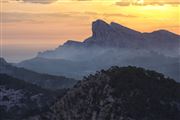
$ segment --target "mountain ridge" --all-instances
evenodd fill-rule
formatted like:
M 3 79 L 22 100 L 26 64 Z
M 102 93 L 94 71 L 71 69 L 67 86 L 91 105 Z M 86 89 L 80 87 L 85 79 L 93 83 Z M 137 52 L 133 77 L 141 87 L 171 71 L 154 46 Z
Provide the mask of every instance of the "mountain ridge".
M 4 61 L 0 63 L 0 73 L 9 75 L 18 79 L 20 79 L 30 83 L 35 84 L 44 88 L 50 89 L 54 89 L 68 88 L 73 86 L 76 82 L 76 80 L 68 78 L 61 76 L 55 76 L 47 74 L 39 73 L 23 68 L 19 68 L 10 64 L 6 62 L 4 58 L 0 58 L 1 61 Z
M 144 48 L 142 49 L 148 48 L 148 49 L 154 46 L 155 46 L 156 49 L 159 40 L 157 39 L 161 39 L 162 36 L 166 35 L 170 36 L 168 38 L 174 39 L 173 42 L 170 40 L 168 41 L 173 43 L 169 44 L 166 39 L 166 42 L 163 43 L 164 40 L 160 40 L 163 42 L 161 42 L 163 48 L 170 46 L 171 46 L 172 50 L 174 46 L 176 50 L 180 45 L 180 35 L 176 34 L 164 29 L 161 29 L 150 32 L 140 32 L 133 29 L 129 28 L 117 23 L 113 22 L 112 22 L 109 24 L 104 21 L 100 19 L 95 20 L 97 21 L 92 22 L 92 36 L 88 37 L 88 38 L 81 42 L 76 40 L 67 40 L 64 44 L 59 46 L 60 47 L 90 47 L 94 45 L 94 46 L 107 47 L 117 47 L 124 48 L 122 47 L 135 48 Z M 156 39 L 157 40 L 152 40 L 151 38 L 152 36 L 156 36 L 156 37 L 152 39 Z M 43 53 L 44 52 L 41 52 L 41 56 Z M 167 38 L 165 36 L 164 39 L 165 39 Z M 165 44 L 165 47 L 163 47 L 164 46 Z
M 113 32 L 115 35 L 115 33 L 119 34 L 121 33 L 121 35 L 124 34 L 134 35 L 138 35 L 142 34 L 142 35 L 147 33 L 148 34 L 163 33 L 167 33 L 172 35 L 179 36 L 178 34 L 170 32 L 170 31 L 163 29 L 158 30 L 150 32 L 140 32 L 129 28 L 117 23 L 113 22 L 112 22 L 109 24 L 104 21 L 100 19 L 97 20 L 92 23 L 92 36 L 90 37 L 96 38 L 97 36 L 100 37 L 98 36 L 108 35 L 108 32 Z M 71 42 L 85 43 L 90 39 L 88 38 L 83 41 L 84 42 L 73 41 Z M 117 30 L 119 31 L 121 31 L 117 33 Z M 144 38 L 139 38 L 142 39 Z M 68 45 L 67 43 L 66 45 Z
M 180 71 L 177 68 L 180 64 L 178 60 L 180 57 L 179 49 L 180 51 L 180 36 L 165 30 L 161 30 L 148 33 L 142 33 L 119 24 L 113 22 L 109 24 L 102 20 L 98 19 L 92 23 L 92 35 L 86 39 L 82 42 L 79 42 L 71 40 L 68 41 L 53 50 L 49 50 L 41 53 L 31 60 L 27 61 L 23 61 L 17 64 L 17 66 L 23 67 L 40 72 L 44 72 L 57 75 L 61 74 L 69 77 L 74 77 L 80 79 L 85 75 L 93 73 L 98 70 L 106 68 L 112 66 L 116 65 L 120 66 L 129 65 L 144 67 L 150 69 L 156 70 L 165 74 L 179 81 L 180 77 L 177 73 Z M 35 65 L 40 63 L 43 67 L 43 69 L 39 68 Z M 42 61 L 36 61 L 36 58 L 43 58 Z M 66 69 L 69 68 L 69 71 Z M 135 59 L 136 61 L 132 60 Z M 142 61 L 147 60 L 149 61 Z
M 114 22 L 112 22 L 109 24 L 102 20 L 98 19 L 92 23 L 92 36 L 89 37 L 82 42 L 77 41 L 73 40 L 67 40 L 65 43 L 54 50 L 46 51 L 40 53 L 36 56 L 43 56 L 47 53 L 50 54 L 54 52 L 52 51 L 59 51 L 60 53 L 60 49 L 71 47 L 78 48 L 84 48 L 97 47 L 101 47 L 106 49 L 107 47 L 118 48 L 138 49 L 145 49 L 159 52 L 163 52 L 164 50 L 169 51 L 173 51 L 170 53 L 177 54 L 179 49 L 180 43 L 180 35 L 171 32 L 163 29 L 154 31 L 149 33 L 145 32 L 143 33 L 129 28 Z

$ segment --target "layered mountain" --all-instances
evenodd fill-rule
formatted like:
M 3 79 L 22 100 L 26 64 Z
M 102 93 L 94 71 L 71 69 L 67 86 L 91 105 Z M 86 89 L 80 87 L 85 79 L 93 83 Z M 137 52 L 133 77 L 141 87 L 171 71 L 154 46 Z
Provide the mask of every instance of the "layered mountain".
M 46 56 L 46 52 L 41 53 L 40 52 L 39 57 L 44 56 L 42 57 L 50 57 L 49 54 L 53 55 L 55 53 L 54 57 L 61 57 L 61 54 L 64 58 L 63 53 L 64 53 L 63 48 L 80 48 L 91 48 L 95 47 L 106 48 L 112 48 L 139 49 L 152 50 L 159 53 L 164 53 L 170 56 L 175 56 L 179 55 L 180 37 L 179 35 L 170 32 L 165 30 L 161 30 L 155 31 L 151 33 L 142 33 L 113 22 L 109 24 L 105 22 L 102 20 L 97 20 L 92 23 L 92 36 L 86 39 L 82 42 L 79 42 L 71 40 L 67 41 L 63 46 L 61 46 L 53 51 L 47 51 L 47 56 Z
M 23 67 L 40 73 L 44 73 L 54 75 L 61 75 L 65 76 L 69 78 L 74 78 L 79 80 L 83 78 L 82 77 L 90 73 L 93 73 L 97 68 L 92 65 L 91 67 L 92 62 L 82 61 L 76 61 L 60 59 L 53 59 L 38 57 L 36 57 L 36 58 L 24 61 L 18 64 L 18 67 Z
M 142 50 L 137 51 L 121 50 L 121 51 L 114 49 L 105 49 L 107 50 L 101 53 L 103 54 L 99 54 L 94 58 L 87 60 L 88 56 L 89 58 L 89 54 L 85 55 L 84 56 L 86 60 L 79 61 L 75 60 L 57 59 L 52 59 L 40 57 L 37 57 L 33 59 L 24 61 L 17 65 L 37 72 L 50 74 L 55 75 L 61 75 L 77 79 L 82 79 L 84 75 L 85 76 L 95 73 L 97 70 L 104 69 L 108 68 L 114 65 L 123 66 L 131 65 L 136 66 L 143 67 L 149 69 L 155 70 L 175 79 L 175 80 L 180 82 L 180 61 L 178 57 L 168 57 L 164 55 L 154 52 L 140 51 Z
M 119 68 L 120 67 L 112 67 L 107 70 L 102 70 L 94 75 L 87 76 L 83 81 L 80 81 L 52 106 L 49 112 L 29 118 L 28 120 L 91 120 L 180 120 L 180 84 L 176 82 L 172 79 L 166 77 L 162 74 L 158 73 L 154 71 L 146 70 L 142 68 L 133 67 L 132 66 Z
M 19 68 L 14 66 L 13 65 L 8 63 L 2 58 L 0 58 L 0 73 L 2 74 L 6 74 L 14 77 L 18 79 L 23 80 L 29 83 L 35 84 L 42 87 L 43 88 L 51 89 L 55 90 L 56 89 L 69 88 L 73 86 L 76 82 L 76 80 L 68 78 L 61 76 L 55 76 L 46 74 L 42 74 L 29 70 L 23 68 Z M 40 67 L 42 66 L 37 65 Z
M 43 89 L 37 86 L 26 82 L 22 80 L 17 79 L 4 74 L 0 74 L 0 116 L 1 120 L 21 120 L 25 118 L 43 113 L 49 110 L 49 108 L 55 101 L 57 96 L 61 96 L 63 95 L 65 90 L 59 90 L 58 95 L 57 92 L 53 92 L 48 90 Z
M 34 71 L 42 73 L 46 73 L 54 75 L 63 75 L 67 77 L 72 77 L 80 80 L 83 76 L 94 73 L 98 70 L 108 68 L 115 65 L 120 66 L 125 66 L 130 65 L 142 67 L 155 70 L 173 78 L 177 81 L 180 81 L 180 75 L 179 77 L 180 69 L 180 59 L 179 51 L 180 41 L 180 36 L 165 30 L 161 30 L 155 31 L 151 33 L 142 33 L 113 22 L 109 24 L 101 20 L 98 20 L 92 23 L 92 36 L 86 39 L 82 42 L 79 42 L 71 40 L 68 41 L 54 50 L 49 50 L 44 52 L 40 52 L 36 57 L 29 60 L 22 61 L 21 63 L 17 64 L 17 66 L 27 68 Z

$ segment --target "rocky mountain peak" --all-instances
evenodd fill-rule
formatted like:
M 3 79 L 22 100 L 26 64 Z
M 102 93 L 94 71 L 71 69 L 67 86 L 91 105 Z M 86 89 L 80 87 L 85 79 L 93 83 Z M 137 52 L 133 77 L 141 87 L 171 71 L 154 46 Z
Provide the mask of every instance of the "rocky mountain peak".
M 92 23 L 92 26 L 95 27 L 109 27 L 109 24 L 104 21 L 100 19 L 98 19 Z
M 97 20 L 92 23 L 92 27 L 93 37 L 100 37 L 105 35 L 109 33 L 107 32 L 110 32 L 112 29 L 109 24 L 102 20 L 99 19 Z

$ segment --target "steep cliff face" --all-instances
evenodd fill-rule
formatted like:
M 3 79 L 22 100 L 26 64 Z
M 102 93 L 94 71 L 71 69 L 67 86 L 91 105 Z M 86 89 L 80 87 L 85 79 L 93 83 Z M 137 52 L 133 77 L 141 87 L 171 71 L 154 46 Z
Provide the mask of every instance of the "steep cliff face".
M 91 75 L 84 80 L 75 85 L 67 94 L 54 105 L 51 108 L 51 112 L 46 113 L 41 116 L 35 117 L 40 119 L 63 120 L 180 120 L 180 84 L 171 79 L 165 77 L 161 74 L 151 71 L 145 70 L 141 68 L 131 67 L 127 67 L 121 68 L 117 67 L 113 67 L 106 71 L 97 72 L 95 75 Z
M 97 20 L 92 23 L 92 36 L 84 41 L 83 44 L 85 44 L 87 46 L 94 46 L 109 47 L 126 48 L 135 48 L 141 46 L 142 49 L 143 47 L 143 43 L 144 43 L 142 35 L 140 32 L 136 31 L 121 25 L 113 22 L 109 24 L 101 20 Z

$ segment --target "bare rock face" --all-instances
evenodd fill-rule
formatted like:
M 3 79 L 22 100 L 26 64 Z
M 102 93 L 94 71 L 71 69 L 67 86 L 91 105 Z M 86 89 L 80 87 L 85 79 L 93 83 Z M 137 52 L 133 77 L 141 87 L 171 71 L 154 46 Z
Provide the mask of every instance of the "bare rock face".
M 99 36 L 99 38 L 107 35 L 111 33 L 109 32 L 112 32 L 112 27 L 111 29 L 110 25 L 105 22 L 101 20 L 97 20 L 98 21 L 94 21 L 92 24 L 92 29 L 93 35 L 92 35 L 94 38 L 98 38 Z
M 157 73 L 153 71 L 145 70 L 141 68 L 131 67 L 127 67 L 121 68 L 117 67 L 113 67 L 106 71 L 97 72 L 95 75 L 91 75 L 75 85 L 62 99 L 58 100 L 56 104 L 51 107 L 51 111 L 47 113 L 40 116 L 36 117 L 36 119 L 43 120 L 49 119 L 54 120 L 176 120 L 180 119 L 180 84 L 171 79 L 163 77 L 164 75 Z

